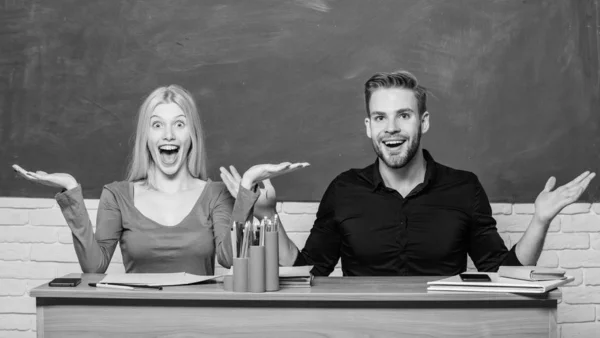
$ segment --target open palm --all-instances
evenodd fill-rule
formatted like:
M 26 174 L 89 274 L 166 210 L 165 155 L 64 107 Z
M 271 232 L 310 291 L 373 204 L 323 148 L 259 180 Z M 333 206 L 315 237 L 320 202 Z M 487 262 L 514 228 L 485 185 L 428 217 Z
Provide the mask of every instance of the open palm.
M 591 173 L 586 171 L 570 182 L 553 190 L 556 183 L 555 177 L 550 177 L 546 184 L 544 190 L 537 196 L 535 203 L 535 209 L 536 215 L 541 222 L 550 222 L 562 209 L 578 200 L 582 193 L 585 191 L 591 180 L 595 177 L 595 173 Z
M 22 177 L 32 182 L 52 187 L 60 188 L 65 189 L 71 189 L 77 186 L 77 182 L 73 176 L 69 174 L 63 173 L 53 173 L 49 174 L 43 171 L 38 171 L 34 172 L 28 171 L 19 166 L 15 164 L 11 167 Z
M 234 166 L 229 166 L 229 171 L 223 167 L 220 168 L 221 174 L 221 178 L 226 185 L 232 196 L 236 197 L 243 178 L 247 179 L 253 183 L 263 182 L 264 188 L 260 188 L 260 195 L 254 207 L 255 215 L 261 218 L 265 216 L 270 217 L 275 211 L 277 201 L 275 188 L 270 181 L 271 178 L 286 174 L 308 166 L 308 163 L 293 163 L 285 162 L 278 164 L 262 164 L 256 165 L 250 168 L 245 172 L 243 177 L 238 172 Z

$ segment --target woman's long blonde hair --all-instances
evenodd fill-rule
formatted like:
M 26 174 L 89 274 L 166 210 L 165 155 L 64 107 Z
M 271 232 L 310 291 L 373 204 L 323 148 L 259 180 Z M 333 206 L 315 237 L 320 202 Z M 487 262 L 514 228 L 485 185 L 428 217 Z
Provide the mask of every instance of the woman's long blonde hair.
M 191 145 L 187 158 L 187 168 L 192 176 L 206 181 L 207 175 L 207 171 L 206 154 L 203 129 L 195 101 L 190 93 L 179 85 L 170 85 L 163 87 L 159 87 L 149 94 L 139 109 L 137 120 L 137 126 L 134 145 L 128 170 L 127 181 L 133 182 L 143 180 L 148 180 L 149 172 L 154 169 L 155 165 L 152 159 L 148 145 L 148 132 L 150 128 L 150 117 L 157 106 L 161 104 L 173 103 L 179 106 L 184 113 L 190 129 Z

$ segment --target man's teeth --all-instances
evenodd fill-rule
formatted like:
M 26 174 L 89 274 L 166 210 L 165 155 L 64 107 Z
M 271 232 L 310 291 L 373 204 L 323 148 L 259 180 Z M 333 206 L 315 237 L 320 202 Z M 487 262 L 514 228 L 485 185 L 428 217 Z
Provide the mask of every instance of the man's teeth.
M 406 141 L 383 141 L 383 143 L 387 146 L 398 146 L 404 143 Z

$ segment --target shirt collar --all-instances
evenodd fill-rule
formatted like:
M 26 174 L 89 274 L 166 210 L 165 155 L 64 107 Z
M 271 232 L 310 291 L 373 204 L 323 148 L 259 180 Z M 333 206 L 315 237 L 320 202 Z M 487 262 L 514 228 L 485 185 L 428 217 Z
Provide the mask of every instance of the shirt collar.
M 359 175 L 372 184 L 374 191 L 385 186 L 378 166 L 379 158 L 377 158 L 374 163 L 359 171 Z M 436 162 L 427 150 L 423 149 L 423 155 L 426 162 L 426 170 L 425 174 L 424 181 L 420 190 L 426 187 L 433 182 L 435 177 L 436 171 Z

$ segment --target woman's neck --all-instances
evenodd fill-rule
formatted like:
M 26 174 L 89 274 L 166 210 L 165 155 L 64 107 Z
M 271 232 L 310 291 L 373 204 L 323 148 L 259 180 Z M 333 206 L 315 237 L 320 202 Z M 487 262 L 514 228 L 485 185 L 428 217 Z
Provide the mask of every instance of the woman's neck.
M 165 174 L 157 168 L 155 166 L 149 171 L 147 180 L 150 187 L 160 192 L 171 194 L 192 189 L 195 185 L 195 179 L 189 172 L 189 171 L 182 167 L 177 173 L 171 176 Z

